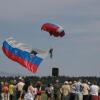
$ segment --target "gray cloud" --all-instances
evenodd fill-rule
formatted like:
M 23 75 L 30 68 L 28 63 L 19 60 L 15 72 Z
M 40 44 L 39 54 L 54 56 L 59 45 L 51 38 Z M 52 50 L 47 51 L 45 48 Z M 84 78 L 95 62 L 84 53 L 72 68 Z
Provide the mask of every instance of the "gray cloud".
M 47 75 L 51 74 L 51 68 L 57 66 L 59 66 L 61 75 L 62 74 L 75 75 L 81 74 L 82 75 L 95 75 L 95 73 L 98 73 L 98 67 L 100 64 L 98 59 L 100 59 L 99 53 L 100 47 L 99 45 L 100 41 L 100 37 L 99 32 L 100 34 L 100 27 L 99 29 L 100 23 L 100 1 L 98 0 L 15 0 L 17 1 L 11 0 L 4 0 L 0 1 L 0 37 L 4 37 L 0 39 L 1 44 L 5 37 L 9 36 L 5 34 L 2 33 L 8 33 L 8 34 L 12 32 L 16 39 L 21 40 L 26 43 L 33 46 L 34 47 L 40 48 L 47 49 L 51 47 L 54 47 L 55 52 L 54 53 L 54 59 L 50 61 L 49 57 L 41 64 L 38 71 L 35 75 Z M 53 22 L 59 24 L 61 24 L 64 28 L 66 32 L 66 34 L 69 33 L 62 39 L 55 39 L 51 37 L 45 32 L 41 32 L 40 28 L 43 23 L 48 21 Z M 9 65 L 11 69 L 7 69 L 10 71 L 12 68 L 15 73 L 16 71 L 15 69 L 23 73 L 30 74 L 28 71 L 23 68 L 22 67 L 22 70 L 20 65 L 10 61 L 8 58 L 4 57 L 3 53 L 0 52 L 0 58 L 3 58 L 1 65 L 0 63 L 1 70 L 7 70 L 5 69 L 9 67 L 4 65 L 10 64 Z M 91 67 L 93 71 L 89 71 L 90 67 Z M 44 73 L 44 69 L 46 70 Z M 74 73 L 73 71 L 72 69 L 74 69 Z

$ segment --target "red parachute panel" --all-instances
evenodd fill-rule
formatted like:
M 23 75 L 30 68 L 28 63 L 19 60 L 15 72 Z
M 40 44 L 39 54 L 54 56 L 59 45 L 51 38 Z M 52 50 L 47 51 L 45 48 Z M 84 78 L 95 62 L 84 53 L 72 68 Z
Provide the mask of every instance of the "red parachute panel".
M 65 34 L 63 27 L 62 27 L 59 25 L 48 23 L 46 23 L 42 25 L 41 30 L 43 30 L 49 33 L 51 37 L 53 35 L 55 37 L 63 37 Z

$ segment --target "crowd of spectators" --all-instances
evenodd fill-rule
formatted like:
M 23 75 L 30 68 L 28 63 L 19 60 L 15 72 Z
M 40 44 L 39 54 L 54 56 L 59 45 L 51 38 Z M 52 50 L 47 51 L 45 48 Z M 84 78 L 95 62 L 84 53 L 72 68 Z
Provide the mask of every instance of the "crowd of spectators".
M 29 79 L 31 78 L 28 78 L 18 77 L 18 79 L 14 79 L 14 78 L 11 80 L 7 81 L 5 80 L 0 82 L 0 100 L 42 100 L 41 95 L 44 94 L 48 97 L 47 98 L 46 100 L 100 100 L 99 97 L 100 92 L 99 85 L 96 80 L 92 80 L 91 83 L 89 80 L 85 79 L 81 80 L 83 79 L 73 80 L 66 80 L 63 82 L 62 83 L 59 79 L 51 80 L 53 81 L 47 80 L 50 82 L 48 83 L 44 83 L 40 80 L 37 80 L 35 83 L 31 81 L 34 81 Z

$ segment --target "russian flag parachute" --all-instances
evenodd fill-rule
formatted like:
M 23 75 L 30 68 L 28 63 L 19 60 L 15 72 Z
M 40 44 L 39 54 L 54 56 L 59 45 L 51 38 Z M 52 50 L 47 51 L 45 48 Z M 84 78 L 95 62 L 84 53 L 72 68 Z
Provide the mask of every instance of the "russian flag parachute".
M 27 45 L 16 41 L 11 37 L 7 39 L 3 42 L 3 44 L 2 49 L 5 55 L 10 59 L 18 63 L 29 70 L 30 71 L 34 73 L 37 71 L 38 67 L 43 60 L 48 54 L 48 52 L 37 49 L 33 49 L 28 47 Z

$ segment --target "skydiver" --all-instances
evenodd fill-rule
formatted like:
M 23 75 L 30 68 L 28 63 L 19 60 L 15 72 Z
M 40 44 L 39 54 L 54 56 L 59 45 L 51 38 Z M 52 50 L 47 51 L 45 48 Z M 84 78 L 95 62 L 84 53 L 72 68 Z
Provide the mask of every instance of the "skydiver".
M 52 47 L 49 51 L 50 57 L 51 59 L 53 56 L 53 49 Z
M 30 54 L 32 54 L 36 55 L 38 53 L 34 50 L 32 50 Z

